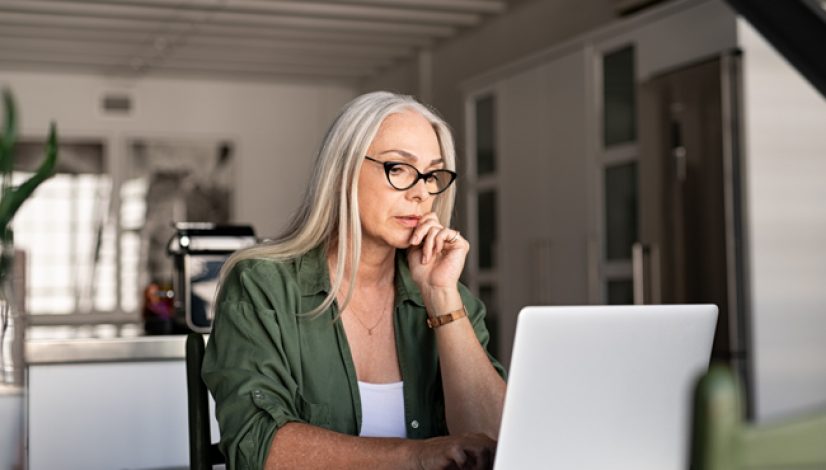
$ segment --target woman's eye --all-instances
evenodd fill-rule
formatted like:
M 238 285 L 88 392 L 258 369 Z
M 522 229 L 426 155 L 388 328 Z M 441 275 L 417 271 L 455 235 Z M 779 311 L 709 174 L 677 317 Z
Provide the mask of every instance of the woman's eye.
M 398 175 L 404 173 L 404 169 L 398 166 L 394 166 L 389 169 L 389 173 L 392 175 Z

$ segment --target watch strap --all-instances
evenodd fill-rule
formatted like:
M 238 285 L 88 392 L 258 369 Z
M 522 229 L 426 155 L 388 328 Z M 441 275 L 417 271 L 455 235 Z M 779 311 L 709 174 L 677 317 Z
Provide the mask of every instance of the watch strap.
M 452 311 L 442 315 L 427 318 L 427 324 L 429 328 L 434 329 L 449 323 L 467 316 L 467 311 L 463 305 L 462 308 Z

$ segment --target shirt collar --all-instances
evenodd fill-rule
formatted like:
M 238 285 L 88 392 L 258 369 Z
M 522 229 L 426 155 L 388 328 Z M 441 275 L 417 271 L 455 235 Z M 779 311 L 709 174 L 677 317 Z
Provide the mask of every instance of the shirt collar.
M 421 307 L 425 307 L 418 287 L 415 283 L 410 272 L 407 260 L 407 254 L 405 250 L 396 250 L 396 290 L 397 300 L 396 305 L 400 305 L 404 301 L 409 301 Z
M 303 296 L 310 296 L 322 293 L 326 294 L 330 292 L 330 278 L 327 265 L 326 256 L 326 244 L 321 244 L 300 257 L 297 264 L 297 274 L 301 291 Z
M 304 256 L 300 257 L 297 266 L 299 283 L 303 296 L 310 296 L 320 294 L 328 294 L 331 288 L 330 279 L 326 258 L 325 244 L 321 244 L 307 252 Z M 396 274 L 395 284 L 396 290 L 396 306 L 405 301 L 409 301 L 423 308 L 424 304 L 419 290 L 412 278 L 407 261 L 406 250 L 396 250 Z

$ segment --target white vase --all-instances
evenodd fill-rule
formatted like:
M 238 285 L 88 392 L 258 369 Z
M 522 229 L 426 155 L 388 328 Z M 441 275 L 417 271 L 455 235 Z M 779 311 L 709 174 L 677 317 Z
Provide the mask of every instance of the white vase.
M 25 263 L 22 252 L 16 252 L 10 243 L 0 243 L 0 384 L 23 386 L 23 353 L 25 333 L 22 298 L 24 294 L 23 287 L 23 267 Z
M 15 253 L 12 244 L 0 243 L 0 469 L 20 469 L 25 467 L 23 448 L 24 412 L 23 353 L 25 328 L 23 324 L 22 307 L 23 283 L 22 266 L 25 265 L 22 252 Z

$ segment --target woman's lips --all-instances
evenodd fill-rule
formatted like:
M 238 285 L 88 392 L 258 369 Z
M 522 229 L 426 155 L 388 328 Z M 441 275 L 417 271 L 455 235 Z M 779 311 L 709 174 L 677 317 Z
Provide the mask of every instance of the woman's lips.
M 409 228 L 413 228 L 417 227 L 420 219 L 420 217 L 416 216 L 398 216 L 394 218 L 399 221 L 400 224 L 404 226 Z

